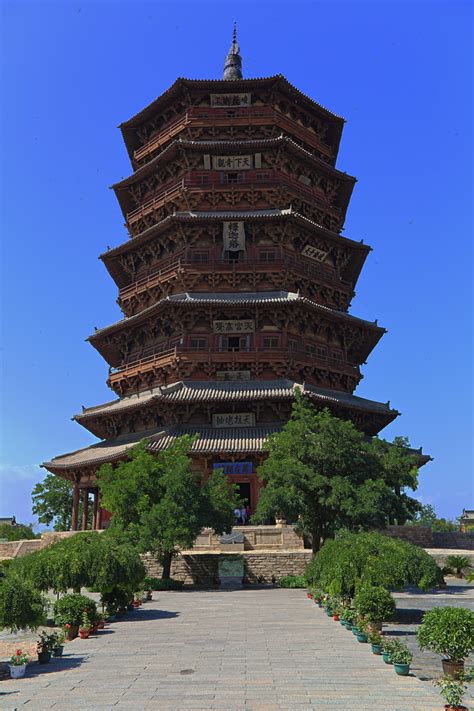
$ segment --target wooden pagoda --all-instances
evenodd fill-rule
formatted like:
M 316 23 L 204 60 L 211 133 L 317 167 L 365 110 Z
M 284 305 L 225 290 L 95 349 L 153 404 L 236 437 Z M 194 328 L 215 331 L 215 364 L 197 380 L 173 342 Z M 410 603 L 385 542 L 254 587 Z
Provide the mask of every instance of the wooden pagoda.
M 370 247 L 340 235 L 355 179 L 335 167 L 344 120 L 301 93 L 281 75 L 260 79 L 242 79 L 240 51 L 234 34 L 222 80 L 178 80 L 156 100 L 120 127 L 134 172 L 113 187 L 124 216 L 130 239 L 100 256 L 117 287 L 122 319 L 97 331 L 88 339 L 109 364 L 108 384 L 118 399 L 85 409 L 74 418 L 102 441 L 87 448 L 58 457 L 43 465 L 50 471 L 75 482 L 73 529 L 78 528 L 78 501 L 82 490 L 85 503 L 82 527 L 86 527 L 88 494 L 94 492 L 93 528 L 105 524 L 98 499 L 95 475 L 100 464 L 126 459 L 128 449 L 146 437 L 151 452 L 158 452 L 184 433 L 200 434 L 192 450 L 194 466 L 204 479 L 213 468 L 222 467 L 254 509 L 259 487 L 256 470 L 264 455 L 261 449 L 268 434 L 279 431 L 289 416 L 297 388 L 318 408 L 328 407 L 339 417 L 348 418 L 367 435 L 375 435 L 399 414 L 388 405 L 353 395 L 361 377 L 360 368 L 384 332 L 383 327 L 348 314 L 356 283 Z

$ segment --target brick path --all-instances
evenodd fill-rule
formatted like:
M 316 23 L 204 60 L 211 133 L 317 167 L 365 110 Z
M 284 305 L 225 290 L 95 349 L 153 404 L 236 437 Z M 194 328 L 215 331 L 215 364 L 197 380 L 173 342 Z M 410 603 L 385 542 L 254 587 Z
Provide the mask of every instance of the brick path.
M 322 710 L 434 711 L 442 708 L 439 696 L 430 682 L 423 682 L 415 677 L 397 677 L 390 666 L 371 653 L 368 645 L 358 643 L 352 634 L 331 620 L 306 597 L 305 591 L 264 588 L 235 591 L 192 591 L 156 593 L 157 601 L 149 603 L 88 640 L 77 639 L 67 645 L 64 657 L 44 666 L 30 664 L 25 679 L 0 681 L 0 709 L 9 709 L 83 711 L 113 709 L 176 711 L 187 709 L 216 709 L 233 711 Z

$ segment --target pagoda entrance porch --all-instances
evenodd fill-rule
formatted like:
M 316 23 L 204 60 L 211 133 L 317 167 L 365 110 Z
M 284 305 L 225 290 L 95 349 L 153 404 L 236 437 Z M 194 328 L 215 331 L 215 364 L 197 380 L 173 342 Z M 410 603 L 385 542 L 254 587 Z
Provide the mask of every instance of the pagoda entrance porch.
M 97 486 L 88 486 L 82 485 L 75 483 L 73 490 L 73 500 L 71 524 L 71 530 L 75 531 L 80 530 L 88 530 L 90 514 L 91 512 L 91 523 L 90 528 L 93 530 L 98 530 L 102 528 L 104 515 L 105 512 L 101 509 L 99 502 L 99 490 Z M 79 515 L 82 502 L 82 513 L 79 517 Z M 92 501 L 89 497 L 92 496 Z

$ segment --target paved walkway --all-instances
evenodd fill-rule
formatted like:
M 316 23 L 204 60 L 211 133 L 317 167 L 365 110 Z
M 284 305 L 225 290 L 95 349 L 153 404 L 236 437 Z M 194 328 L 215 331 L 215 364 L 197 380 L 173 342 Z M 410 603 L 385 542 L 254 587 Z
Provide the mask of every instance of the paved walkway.
M 85 711 L 115 709 L 171 711 L 194 709 L 241 711 L 274 711 L 282 709 L 300 711 L 335 709 L 346 711 L 434 711 L 442 708 L 441 700 L 430 682 L 423 682 L 415 677 L 397 677 L 390 666 L 371 653 L 368 645 L 358 643 L 352 634 L 330 619 L 306 597 L 305 591 L 266 588 L 235 591 L 200 591 L 156 593 L 157 600 L 147 604 L 88 640 L 76 639 L 65 647 L 65 656 L 46 665 L 30 664 L 25 679 L 0 681 L 0 709 Z

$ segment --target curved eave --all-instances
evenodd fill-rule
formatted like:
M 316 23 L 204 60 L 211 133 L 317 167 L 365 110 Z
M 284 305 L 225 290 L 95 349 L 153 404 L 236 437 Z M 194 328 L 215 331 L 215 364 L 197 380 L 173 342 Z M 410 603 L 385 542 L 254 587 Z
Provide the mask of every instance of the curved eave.
M 247 92 L 253 88 L 258 89 L 273 84 L 303 105 L 305 109 L 315 113 L 331 123 L 333 127 L 333 146 L 337 154 L 345 120 L 333 112 L 316 102 L 289 82 L 281 73 L 270 77 L 227 81 L 219 79 L 203 80 L 188 79 L 180 77 L 161 95 L 134 116 L 119 125 L 129 157 L 133 159 L 133 153 L 136 147 L 136 129 L 162 110 L 184 90 L 196 89 L 201 90 L 208 89 L 214 93 L 217 89 L 234 93 Z

